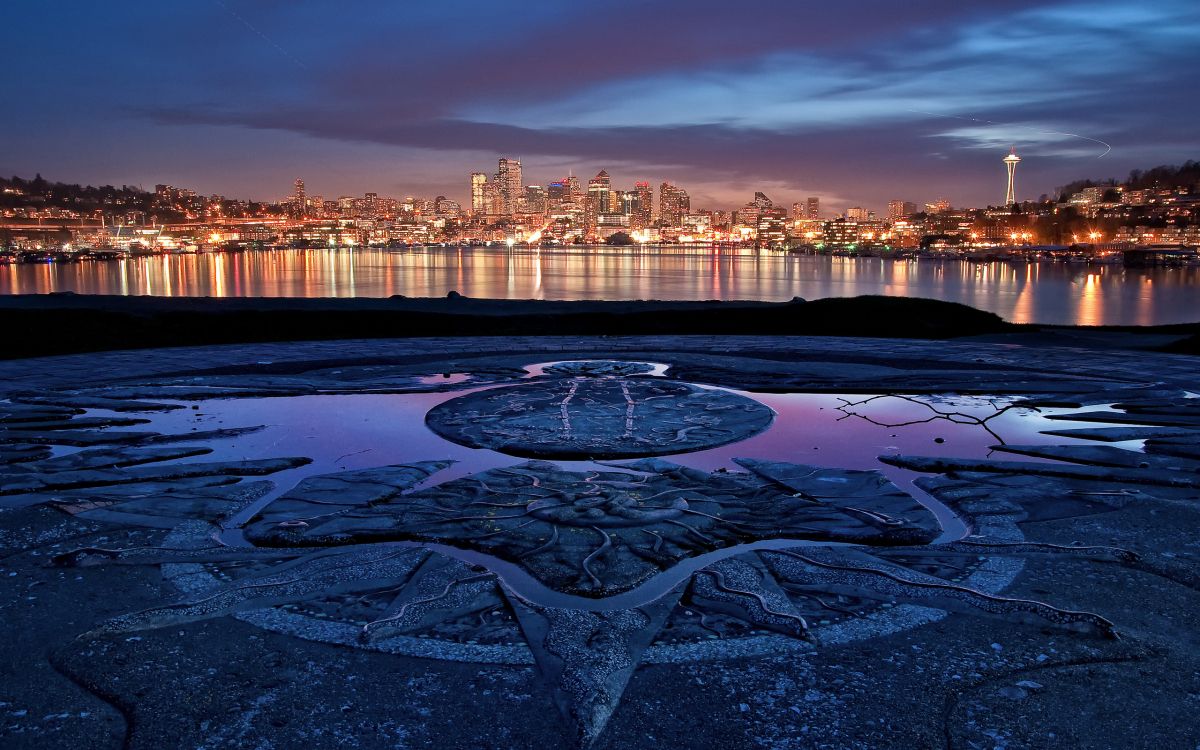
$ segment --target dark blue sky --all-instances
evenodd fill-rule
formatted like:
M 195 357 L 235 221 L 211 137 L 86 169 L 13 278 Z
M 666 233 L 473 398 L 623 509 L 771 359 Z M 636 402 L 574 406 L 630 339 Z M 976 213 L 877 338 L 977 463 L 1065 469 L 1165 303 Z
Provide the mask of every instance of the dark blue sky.
M 444 194 L 464 200 L 469 170 L 493 171 L 499 154 L 523 158 L 527 182 L 543 184 L 572 170 L 585 178 L 606 167 L 618 185 L 670 179 L 690 189 L 696 206 L 733 207 L 760 188 L 782 203 L 820 194 L 831 207 L 862 204 L 877 208 L 892 197 L 924 202 L 943 195 L 960 205 L 1000 202 L 1004 187 L 1003 157 L 1012 142 L 1025 159 L 1017 176 L 1021 197 L 1034 197 L 1074 178 L 1124 176 L 1129 169 L 1200 158 L 1200 4 L 1197 0 L 985 2 L 933 0 L 839 2 L 674 0 L 579 3 L 560 0 L 400 2 L 280 0 L 212 0 L 77 2 L 7 0 L 0 29 L 5 71 L 0 80 L 0 172 L 80 182 L 152 185 L 158 181 L 239 197 L 276 198 L 288 194 L 295 176 L 305 177 L 310 194 Z

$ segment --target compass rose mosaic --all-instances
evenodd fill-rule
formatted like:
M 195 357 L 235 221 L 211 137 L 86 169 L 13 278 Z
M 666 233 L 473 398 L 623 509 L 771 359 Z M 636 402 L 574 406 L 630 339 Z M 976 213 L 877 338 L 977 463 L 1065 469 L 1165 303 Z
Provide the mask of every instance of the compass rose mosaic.
M 908 490 L 879 470 L 846 469 L 746 455 L 715 471 L 681 463 L 691 453 L 742 441 L 772 428 L 775 413 L 751 394 L 671 379 L 640 362 L 599 361 L 554 363 L 523 379 L 507 370 L 455 381 L 450 389 L 468 391 L 435 404 L 424 416 L 429 429 L 453 443 L 510 457 L 487 469 L 463 471 L 446 456 L 311 475 L 279 487 L 227 477 L 297 471 L 305 457 L 205 463 L 202 450 L 131 430 L 130 445 L 85 448 L 69 457 L 21 456 L 32 471 L 10 476 L 5 493 L 36 491 L 72 515 L 155 524 L 168 531 L 161 545 L 125 548 L 83 547 L 55 558 L 60 566 L 159 564 L 179 598 L 108 620 L 93 635 L 126 633 L 231 615 L 268 630 L 357 649 L 480 664 L 532 665 L 582 747 L 603 735 L 636 667 L 806 652 L 917 627 L 953 612 L 971 612 L 1108 637 L 1115 629 L 1102 615 L 1002 594 L 1029 555 L 1067 556 L 1144 566 L 1136 554 L 1112 547 L 1026 543 L 1014 519 L 1050 485 L 1071 493 L 1082 478 L 1061 467 L 1035 484 L 995 463 L 985 492 L 969 477 L 924 477 Z M 62 413 L 63 435 L 87 445 L 86 429 L 136 427 L 137 419 L 91 417 Z M 933 497 L 951 509 L 966 532 L 949 534 L 930 505 Z M 905 397 L 954 423 L 988 427 L 988 417 L 970 421 L 931 402 Z M 437 389 L 427 377 L 407 383 L 382 372 L 391 385 L 426 393 Z M 868 401 L 844 400 L 844 418 Z M 918 464 L 918 459 L 893 455 L 890 462 Z M 142 399 L 128 408 L 153 408 Z

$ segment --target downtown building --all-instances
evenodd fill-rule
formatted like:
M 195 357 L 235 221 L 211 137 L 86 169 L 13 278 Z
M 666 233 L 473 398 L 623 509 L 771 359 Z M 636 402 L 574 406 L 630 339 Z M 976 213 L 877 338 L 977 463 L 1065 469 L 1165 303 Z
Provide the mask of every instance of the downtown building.
M 525 193 L 522 176 L 522 166 L 520 160 L 502 157 L 498 161 L 498 168 L 494 180 L 500 203 L 500 213 L 505 216 L 511 216 L 518 212 L 519 204 Z
M 690 197 L 685 190 L 668 182 L 664 182 L 660 184 L 659 201 L 659 224 L 665 228 L 677 228 L 682 225 L 683 217 L 690 212 Z

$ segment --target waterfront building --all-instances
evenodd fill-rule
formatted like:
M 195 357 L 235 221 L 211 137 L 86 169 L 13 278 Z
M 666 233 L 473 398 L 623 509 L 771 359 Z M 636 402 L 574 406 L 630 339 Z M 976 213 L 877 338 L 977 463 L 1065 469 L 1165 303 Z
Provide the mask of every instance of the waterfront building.
M 779 248 L 787 246 L 788 232 L 787 214 L 785 208 L 770 206 L 761 208 L 756 220 L 755 231 L 755 239 L 756 247 L 765 248 Z
M 834 248 L 852 248 L 857 246 L 860 241 L 860 227 L 859 222 L 841 218 L 823 223 L 822 240 L 824 245 Z
M 712 217 L 711 213 L 701 212 L 699 213 L 689 213 L 682 217 L 681 224 L 685 231 L 694 237 L 700 237 L 708 235 L 712 229 Z

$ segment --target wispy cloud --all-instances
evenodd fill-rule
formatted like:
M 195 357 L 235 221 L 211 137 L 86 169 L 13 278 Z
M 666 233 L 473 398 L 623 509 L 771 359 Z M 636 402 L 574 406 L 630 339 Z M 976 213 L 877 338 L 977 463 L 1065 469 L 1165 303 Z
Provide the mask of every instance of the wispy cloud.
M 218 154 L 260 143 L 263 132 L 292 143 L 288 154 L 325 147 L 338 153 L 393 153 L 432 186 L 439 166 L 448 175 L 440 193 L 461 194 L 460 174 L 505 151 L 554 173 L 573 163 L 581 173 L 616 164 L 640 177 L 691 180 L 703 194 L 725 194 L 717 185 L 772 184 L 778 192 L 811 191 L 858 202 L 945 192 L 949 182 L 970 202 L 994 194 L 995 150 L 1015 142 L 1028 156 L 1025 174 L 1048 184 L 1090 175 L 1102 140 L 1115 148 L 1099 165 L 1119 173 L 1142 162 L 1184 160 L 1200 147 L 1194 126 L 1200 105 L 1189 93 L 1199 59 L 1200 7 L 1192 0 L 1094 0 L 1013 0 L 994 2 L 861 0 L 821 9 L 788 0 L 761 0 L 754 12 L 731 16 L 723 0 L 612 0 L 602 5 L 550 1 L 381 4 L 331 13 L 332 2 L 223 0 L 169 7 L 149 0 L 127 0 L 80 11 L 91 33 L 56 25 L 52 7 L 30 6 L 0 34 L 19 62 L 3 89 L 16 101 L 37 103 L 18 134 L 0 130 L 49 162 L 68 161 L 70 126 L 91 119 L 91 137 L 147 144 L 125 156 L 151 162 L 150 143 Z M 117 33 L 142 39 L 151 64 L 110 44 Z M 370 176 L 396 172 L 375 157 L 353 165 Z M 248 168 L 229 179 L 261 179 Z M 49 55 L 64 64 L 34 65 Z M 86 153 L 72 163 L 101 162 Z

